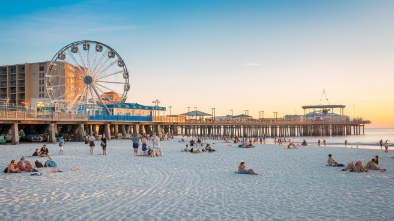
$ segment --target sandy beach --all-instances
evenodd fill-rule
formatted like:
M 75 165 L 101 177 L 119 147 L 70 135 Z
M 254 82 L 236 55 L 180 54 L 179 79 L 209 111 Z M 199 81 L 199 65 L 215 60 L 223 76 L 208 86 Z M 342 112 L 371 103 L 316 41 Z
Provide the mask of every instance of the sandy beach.
M 255 148 L 239 148 L 235 145 L 216 140 L 206 140 L 216 152 L 195 154 L 180 151 L 187 144 L 181 141 L 179 136 L 173 140 L 161 142 L 165 156 L 154 158 L 133 156 L 131 140 L 110 140 L 106 156 L 101 155 L 101 147 L 96 144 L 95 155 L 89 155 L 89 147 L 83 143 L 71 142 L 65 144 L 65 155 L 58 155 L 58 144 L 47 144 L 51 155 L 62 172 L 53 173 L 50 168 L 39 169 L 41 176 L 32 176 L 28 173 L 10 174 L 0 173 L 0 203 L 1 207 L 0 220 L 331 220 L 390 220 L 394 215 L 392 208 L 394 201 L 394 191 L 391 186 L 394 182 L 394 163 L 391 150 L 387 155 L 381 150 L 358 149 L 310 146 L 297 149 L 285 149 L 283 145 L 265 144 L 256 144 Z M 380 158 L 379 167 L 388 168 L 388 172 L 371 171 L 367 173 L 351 173 L 340 168 L 325 166 L 328 153 L 333 154 L 333 158 L 343 164 L 360 159 L 365 163 L 378 154 Z M 41 148 L 42 143 L 0 146 L 2 171 L 12 159 L 19 160 L 22 155 L 27 156 L 31 155 L 35 148 Z M 240 160 L 245 160 L 247 168 L 252 168 L 260 174 L 256 176 L 235 174 Z M 38 160 L 45 162 L 46 158 L 28 157 L 31 162 Z

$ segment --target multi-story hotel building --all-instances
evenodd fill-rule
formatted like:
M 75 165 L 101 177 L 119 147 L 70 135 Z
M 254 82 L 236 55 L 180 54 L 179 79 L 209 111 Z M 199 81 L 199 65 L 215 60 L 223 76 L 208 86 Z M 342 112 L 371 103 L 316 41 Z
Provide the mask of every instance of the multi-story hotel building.
M 45 88 L 45 74 L 49 65 L 49 61 L 47 62 L 30 63 L 10 65 L 0 66 L 0 97 L 1 105 L 6 105 L 10 107 L 25 107 L 30 108 L 30 102 L 35 99 L 40 100 L 48 97 Z

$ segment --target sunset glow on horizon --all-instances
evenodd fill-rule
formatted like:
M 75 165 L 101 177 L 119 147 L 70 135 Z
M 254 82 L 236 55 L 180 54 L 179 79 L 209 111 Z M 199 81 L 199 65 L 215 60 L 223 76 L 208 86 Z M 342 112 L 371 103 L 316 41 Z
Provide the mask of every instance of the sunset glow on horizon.
M 264 111 L 264 118 L 274 118 L 274 112 L 278 112 L 278 117 L 294 114 L 304 115 L 303 105 L 336 104 L 346 105 L 344 114 L 352 118 L 362 118 L 373 122 L 366 127 L 394 127 L 394 93 L 391 86 L 394 81 L 394 26 L 394 1 L 341 0 L 325 1 L 268 1 L 254 0 L 250 1 L 222 0 L 180 1 L 176 0 L 162 1 L 143 1 L 103 0 L 99 1 L 32 1 L 3 3 L 3 12 L 0 16 L 0 26 L 3 31 L 0 41 L 0 65 L 8 65 L 51 60 L 58 50 L 70 43 L 81 40 L 95 40 L 109 45 L 122 56 L 130 73 L 130 89 L 127 102 L 151 105 L 153 100 L 160 99 L 160 106 L 171 107 L 172 114 L 181 114 L 187 112 L 189 107 L 196 107 L 201 111 L 209 113 L 214 107 L 216 116 L 230 115 L 232 109 L 234 114 L 243 114 L 247 109 L 252 117 L 259 118 L 259 111 Z

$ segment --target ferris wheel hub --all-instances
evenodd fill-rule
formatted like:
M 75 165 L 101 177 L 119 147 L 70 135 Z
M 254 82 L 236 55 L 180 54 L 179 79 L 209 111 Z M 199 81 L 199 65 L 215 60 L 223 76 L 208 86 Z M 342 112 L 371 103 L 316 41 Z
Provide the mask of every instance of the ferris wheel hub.
M 85 76 L 83 80 L 86 85 L 90 85 L 93 81 L 93 78 L 90 76 Z

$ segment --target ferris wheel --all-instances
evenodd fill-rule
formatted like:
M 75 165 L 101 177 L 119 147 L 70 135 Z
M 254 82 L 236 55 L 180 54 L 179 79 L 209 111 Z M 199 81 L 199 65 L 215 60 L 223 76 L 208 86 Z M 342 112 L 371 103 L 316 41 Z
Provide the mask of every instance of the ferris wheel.
M 82 40 L 67 45 L 58 51 L 49 64 L 45 78 L 45 85 L 49 98 L 54 102 L 63 104 L 64 109 L 71 110 L 75 109 L 79 105 L 95 105 L 100 104 L 104 106 L 109 114 L 110 112 L 106 105 L 125 102 L 127 98 L 127 94 L 130 89 L 129 80 L 129 74 L 124 61 L 114 49 L 102 43 L 88 40 Z

